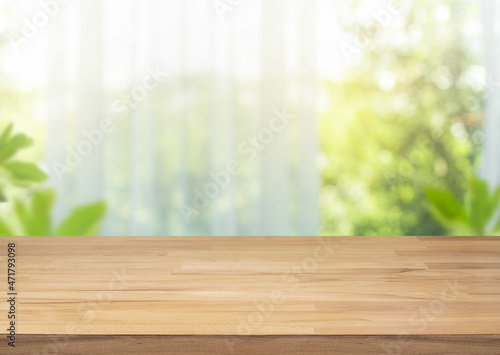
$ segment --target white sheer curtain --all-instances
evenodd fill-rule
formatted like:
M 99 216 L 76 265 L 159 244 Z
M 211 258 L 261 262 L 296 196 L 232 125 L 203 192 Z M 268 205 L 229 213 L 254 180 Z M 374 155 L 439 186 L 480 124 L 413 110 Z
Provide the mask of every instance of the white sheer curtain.
M 482 12 L 484 31 L 483 30 L 485 45 L 485 64 L 488 75 L 488 82 L 486 104 L 486 117 L 485 128 L 486 138 L 484 160 L 482 169 L 482 173 L 494 187 L 500 184 L 500 83 L 500 52 L 500 1 L 496 0 L 482 0 Z
M 318 8 L 316 0 L 72 0 L 47 28 L 48 165 L 52 182 L 59 190 L 60 202 L 57 208 L 60 216 L 72 205 L 103 198 L 109 202 L 109 214 L 103 231 L 106 235 L 317 235 L 319 228 L 319 176 L 317 164 L 318 145 L 316 120 L 317 62 L 317 26 Z M 228 171 L 236 165 L 240 169 L 227 179 Z

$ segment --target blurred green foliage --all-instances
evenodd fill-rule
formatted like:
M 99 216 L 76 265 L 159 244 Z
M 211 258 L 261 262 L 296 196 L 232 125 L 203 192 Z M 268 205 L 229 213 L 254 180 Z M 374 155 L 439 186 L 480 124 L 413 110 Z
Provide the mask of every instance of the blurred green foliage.
M 386 27 L 378 25 L 366 40 L 367 30 L 355 21 L 348 22 L 357 16 L 342 16 L 344 30 L 354 35 L 360 35 L 367 45 L 362 51 L 362 57 L 352 64 L 343 77 L 325 84 L 327 93 L 323 99 L 320 133 L 323 155 L 323 189 L 322 194 L 323 234 L 336 235 L 445 235 L 449 225 L 443 226 L 435 221 L 427 207 L 426 186 L 437 186 L 448 189 L 453 195 L 462 196 L 467 188 L 467 178 L 475 169 L 481 152 L 483 112 L 481 101 L 483 87 L 474 84 L 482 80 L 477 74 L 482 68 L 474 63 L 479 62 L 463 29 L 471 27 L 479 16 L 477 5 L 470 1 L 454 1 L 450 0 L 428 1 L 408 1 Z M 367 1 L 358 1 L 348 4 L 353 14 Z
M 33 163 L 15 160 L 15 157 L 18 152 L 33 145 L 33 140 L 24 134 L 21 133 L 13 134 L 13 124 L 9 124 L 0 135 L 0 202 L 6 202 L 5 188 L 9 183 L 18 187 L 28 187 L 35 183 L 43 182 L 47 179 L 47 175 Z
M 453 235 L 465 236 L 472 235 L 482 236 L 487 235 L 498 235 L 500 232 L 500 218 L 497 213 L 500 206 L 500 185 L 492 192 L 486 180 L 474 177 L 469 182 L 464 203 L 459 202 L 452 191 L 432 188 L 428 188 L 426 192 L 431 212 L 437 221 L 442 225 Z
M 13 200 L 13 215 L 8 221 L 0 217 L 0 236 L 92 236 L 97 234 L 100 227 L 100 223 L 104 216 L 106 211 L 106 204 L 102 202 L 93 203 L 76 208 L 69 215 L 58 227 L 53 227 L 52 210 L 54 205 L 56 194 L 53 189 L 44 189 L 35 191 L 33 196 L 24 202 L 18 199 Z
M 33 163 L 15 160 L 16 154 L 21 150 L 32 146 L 34 140 L 21 133 L 13 134 L 13 125 L 9 124 L 0 135 L 0 190 L 4 205 L 8 199 L 11 209 L 0 217 L 0 236 L 90 236 L 95 235 L 99 232 L 100 224 L 106 212 L 106 204 L 102 202 L 93 203 L 75 208 L 59 226 L 55 227 L 52 216 L 56 196 L 55 189 L 35 189 L 31 196 L 24 198 L 14 197 L 10 200 L 5 193 L 10 184 L 23 188 L 31 188 L 33 184 L 45 181 L 48 177 L 38 166 Z

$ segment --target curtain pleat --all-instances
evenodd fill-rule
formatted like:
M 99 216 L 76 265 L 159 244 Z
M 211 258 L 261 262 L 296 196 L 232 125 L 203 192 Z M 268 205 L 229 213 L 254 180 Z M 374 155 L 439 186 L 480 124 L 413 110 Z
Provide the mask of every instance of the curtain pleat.
M 79 57 L 77 80 L 77 102 L 75 115 L 76 119 L 76 143 L 75 148 L 81 158 L 78 168 L 74 171 L 75 179 L 74 193 L 76 203 L 84 203 L 102 198 L 104 191 L 104 156 L 102 147 L 92 143 L 92 139 L 99 141 L 99 137 L 92 138 L 95 129 L 103 118 L 103 97 L 104 89 L 102 84 L 103 72 L 103 15 L 102 0 L 87 0 L 78 2 L 78 8 L 80 15 L 78 39 L 78 59 Z
M 482 0 L 482 7 L 483 31 L 485 47 L 485 64 L 487 73 L 488 81 L 486 104 L 485 139 L 484 159 L 482 167 L 482 175 L 489 181 L 492 186 L 497 186 L 500 182 L 500 92 L 496 83 L 500 82 L 500 46 L 496 45 L 500 42 L 500 17 L 498 11 L 500 11 L 500 2 L 497 0 Z
M 297 112 L 298 138 L 294 145 L 297 149 L 298 156 L 296 161 L 295 168 L 297 179 L 295 183 L 298 187 L 296 191 L 296 223 L 294 232 L 299 235 L 315 235 L 318 231 L 318 226 L 320 219 L 319 202 L 320 179 L 317 156 L 319 151 L 319 147 L 316 116 L 316 105 L 318 93 L 317 66 L 317 39 L 318 5 L 317 0 L 299 0 L 297 26 L 300 30 L 296 37 L 298 41 L 299 60 L 298 81 L 298 108 Z
M 287 81 L 285 65 L 286 61 L 285 44 L 285 18 L 286 0 L 263 1 L 262 16 L 263 25 L 265 29 L 262 33 L 262 55 L 261 64 L 262 68 L 261 91 L 262 109 L 260 115 L 260 126 L 255 134 L 259 139 L 259 145 L 265 147 L 259 157 L 261 163 L 260 220 L 260 233 L 268 235 L 286 235 L 290 233 L 290 190 L 289 171 L 290 167 L 289 156 L 289 139 L 288 130 L 277 133 L 270 133 L 271 122 L 274 117 L 276 110 L 282 110 L 287 107 L 286 87 Z
M 50 118 L 47 123 L 47 130 L 48 142 L 46 152 L 47 159 L 52 172 L 49 183 L 57 188 L 59 196 L 58 202 L 54 209 L 56 219 L 61 220 L 66 212 L 70 208 L 72 201 L 73 181 L 72 176 L 64 174 L 63 167 L 65 163 L 67 152 L 67 147 L 71 144 L 73 117 L 70 106 L 73 92 L 68 89 L 71 85 L 68 75 L 69 54 L 64 49 L 70 33 L 67 29 L 70 21 L 67 17 L 60 17 L 46 30 L 50 40 L 47 44 L 47 85 L 46 89 L 47 113 Z
M 211 30 L 209 42 L 211 59 L 210 64 L 212 68 L 210 87 L 211 91 L 210 118 L 210 148 L 211 154 L 210 175 L 222 182 L 220 196 L 213 202 L 211 212 L 211 235 L 236 235 L 237 231 L 235 207 L 235 178 L 227 174 L 227 164 L 232 161 L 236 161 L 235 140 L 234 141 L 235 129 L 235 46 L 234 40 L 235 22 L 233 17 L 224 22 L 218 21 L 210 23 Z M 209 6 L 209 12 L 211 2 L 206 2 Z

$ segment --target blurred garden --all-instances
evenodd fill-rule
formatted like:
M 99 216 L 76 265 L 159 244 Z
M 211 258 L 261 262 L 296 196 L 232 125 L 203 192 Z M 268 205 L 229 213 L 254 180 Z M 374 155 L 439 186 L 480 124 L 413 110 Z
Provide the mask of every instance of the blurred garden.
M 343 66 L 332 75 L 319 75 L 319 85 L 317 133 L 319 141 L 318 171 L 321 176 L 319 199 L 321 219 L 319 233 L 323 235 L 399 235 L 500 234 L 500 224 L 495 223 L 500 199 L 500 190 L 480 179 L 485 142 L 485 98 L 493 97 L 500 86 L 485 70 L 480 2 L 471 0 L 425 0 L 401 2 L 393 11 L 372 9 L 373 1 L 334 1 L 336 12 L 332 14 L 342 35 L 333 41 L 336 50 L 343 55 L 332 66 Z M 0 235 L 23 234 L 29 235 L 52 234 L 74 235 L 96 234 L 106 209 L 105 203 L 91 203 L 67 213 L 67 219 L 58 218 L 57 229 L 50 215 L 57 194 L 46 181 L 48 171 L 45 159 L 47 112 L 43 111 L 47 94 L 38 87 L 23 86 L 7 68 L 13 64 L 5 60 L 4 52 L 12 50 L 8 30 L 0 27 L 0 132 L 0 231 Z M 207 134 L 209 125 L 198 112 L 193 122 L 206 122 L 190 130 L 193 166 L 209 165 L 209 159 L 200 160 L 200 155 L 211 143 Z M 169 194 L 180 180 L 177 176 L 178 165 L 168 165 L 171 181 L 158 183 L 158 192 L 166 185 Z M 210 77 L 200 74 L 189 79 L 194 85 L 206 91 Z M 207 173 L 197 167 L 186 180 L 204 183 Z M 115 148 L 113 158 L 129 170 L 128 156 Z M 168 150 L 163 161 L 169 161 L 172 151 L 180 152 L 183 145 L 174 149 L 165 142 L 157 151 Z M 159 89 L 166 96 L 175 96 L 176 81 Z M 200 96 L 196 100 L 203 103 L 202 111 L 212 106 L 208 96 Z M 240 219 L 250 226 L 254 222 L 242 208 Z M 1 8 L 0 19 L 10 17 L 9 6 Z M 243 116 L 255 115 L 256 109 L 239 109 Z M 120 173 L 118 177 L 126 190 L 130 181 Z M 131 144 L 135 141 L 124 133 L 117 138 Z M 236 184 L 235 208 L 239 208 L 238 192 L 242 185 Z M 249 80 L 243 85 L 258 88 L 258 82 Z M 202 220 L 208 227 L 215 216 L 211 215 Z M 240 234 L 257 234 L 249 227 Z M 162 115 L 169 116 L 170 112 L 161 108 Z M 126 123 L 126 128 L 133 130 L 133 123 Z M 108 234 L 124 232 L 108 229 Z M 111 200 L 111 215 L 115 211 Z
M 401 9 L 396 19 L 385 27 L 369 21 L 360 24 L 350 16 L 341 16 L 339 20 L 348 32 L 362 36 L 367 46 L 338 81 L 325 83 L 320 125 L 323 186 L 321 195 L 322 217 L 322 234 L 329 235 L 441 235 L 450 232 L 433 218 L 426 193 L 429 187 L 449 190 L 458 200 L 463 200 L 469 187 L 468 179 L 478 173 L 481 163 L 484 135 L 483 131 L 484 115 L 483 97 L 490 91 L 499 89 L 488 78 L 482 64 L 482 46 L 479 2 L 472 1 L 452 1 L 416 1 Z M 354 13 L 367 2 L 351 2 L 350 13 Z

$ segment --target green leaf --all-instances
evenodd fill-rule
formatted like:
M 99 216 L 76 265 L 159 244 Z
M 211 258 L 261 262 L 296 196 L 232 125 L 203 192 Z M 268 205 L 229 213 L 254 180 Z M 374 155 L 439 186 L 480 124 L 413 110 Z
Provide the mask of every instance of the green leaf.
M 24 134 L 16 134 L 5 142 L 4 144 L 0 145 L 0 163 L 4 162 L 12 157 L 20 150 L 28 147 L 33 144 L 33 140 Z
M 495 211 L 492 211 L 490 205 L 490 190 L 486 180 L 474 177 L 469 180 L 469 189 L 467 194 L 466 203 L 471 228 L 479 235 L 485 235 L 487 227 Z
M 56 194 L 54 190 L 48 189 L 36 192 L 32 198 L 31 205 L 31 212 L 30 225 L 29 232 L 30 236 L 47 236 L 51 235 L 52 231 L 52 218 L 51 216 Z
M 51 189 L 41 190 L 36 192 L 26 204 L 16 198 L 14 201 L 14 211 L 21 225 L 24 235 L 29 236 L 47 236 L 52 235 L 52 220 L 51 216 L 55 198 L 55 191 Z
M 61 225 L 57 231 L 56 235 L 61 236 L 91 236 L 96 232 L 106 212 L 106 205 L 103 201 L 86 205 L 77 208 L 68 216 L 66 220 L 61 223 Z
M 0 137 L 0 149 L 2 149 L 2 148 L 7 142 L 13 129 L 13 125 L 12 123 L 8 125 Z
M 489 200 L 488 209 L 488 221 L 492 221 L 490 220 L 496 215 L 500 208 L 500 184 L 495 190 Z M 488 225 L 490 224 L 489 222 Z
M 431 210 L 437 215 L 436 217 L 443 223 L 448 225 L 452 223 L 458 221 L 465 222 L 467 219 L 465 208 L 460 203 L 451 192 L 432 188 L 428 188 L 426 191 L 426 195 L 429 202 L 431 206 Z
M 26 236 L 48 236 L 52 234 L 52 220 L 51 216 L 55 198 L 55 191 L 51 189 L 39 190 L 33 195 L 28 203 L 24 203 L 19 200 L 14 200 L 14 210 L 17 217 Z
M 443 190 L 429 188 L 426 190 L 426 194 L 429 204 L 429 209 L 435 220 L 450 231 L 454 235 L 466 235 L 471 233 L 465 208 L 455 197 L 451 192 Z
M 33 163 L 29 163 L 13 161 L 14 162 L 8 162 L 2 165 L 11 175 L 13 179 L 18 180 L 22 182 L 41 182 L 45 181 L 48 177 L 46 173 L 44 172 Z
M 31 225 L 30 216 L 29 212 L 25 205 L 18 199 L 14 199 L 14 211 L 21 225 L 24 234 L 29 235 L 30 225 Z
M 7 222 L 1 218 L 0 219 L 0 236 L 16 236 L 16 234 L 13 229 L 9 226 Z

